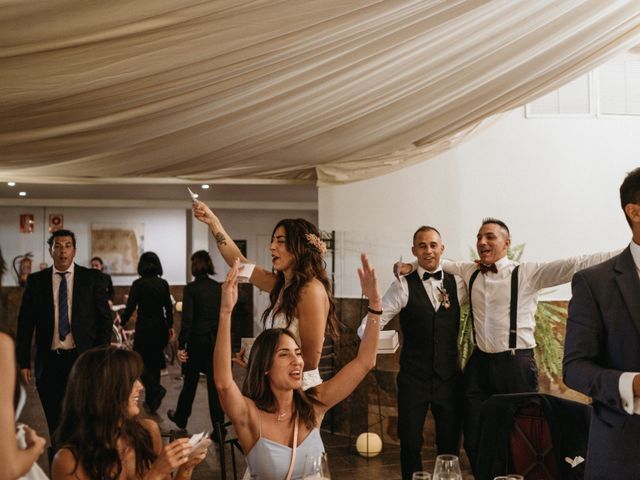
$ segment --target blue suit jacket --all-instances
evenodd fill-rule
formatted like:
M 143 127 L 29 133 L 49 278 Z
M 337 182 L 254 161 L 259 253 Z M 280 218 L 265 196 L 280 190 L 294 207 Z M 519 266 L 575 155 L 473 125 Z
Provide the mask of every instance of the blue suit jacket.
M 54 305 L 52 285 L 52 266 L 42 271 L 31 274 L 28 278 L 22 299 L 18 319 L 16 341 L 17 356 L 20 368 L 31 368 L 31 347 L 34 331 L 36 344 L 36 379 L 40 371 L 42 353 L 51 348 L 54 325 Z M 111 337 L 112 317 L 108 307 L 106 286 L 98 271 L 75 265 L 74 270 L 73 299 L 71 314 L 71 329 L 78 352 L 81 353 L 94 346 L 109 344 Z
M 566 384 L 570 387 L 592 397 L 594 413 L 589 442 L 589 455 L 587 461 L 587 478 L 614 478 L 618 475 L 622 478 L 634 478 L 640 470 L 640 456 L 636 453 L 640 435 L 640 416 L 627 414 L 623 408 L 619 390 L 619 377 L 624 372 L 640 372 L 640 281 L 630 249 L 626 248 L 621 254 L 603 263 L 576 273 L 572 282 L 572 297 L 569 307 L 565 345 L 563 377 Z M 622 469 L 614 473 L 611 468 Z M 600 465 L 606 459 L 606 465 Z

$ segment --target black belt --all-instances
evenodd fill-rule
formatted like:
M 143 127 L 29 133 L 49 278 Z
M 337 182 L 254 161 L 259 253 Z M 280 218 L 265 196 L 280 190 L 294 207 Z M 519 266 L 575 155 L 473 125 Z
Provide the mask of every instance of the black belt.
M 74 354 L 78 353 L 76 348 L 68 349 L 64 349 L 60 348 L 58 349 L 52 349 L 51 352 L 61 356 L 66 355 Z
M 504 351 L 505 352 L 491 353 L 485 352 L 476 347 L 475 351 L 473 352 L 488 358 L 507 358 L 515 356 L 533 356 L 533 348 L 523 349 L 516 349 Z

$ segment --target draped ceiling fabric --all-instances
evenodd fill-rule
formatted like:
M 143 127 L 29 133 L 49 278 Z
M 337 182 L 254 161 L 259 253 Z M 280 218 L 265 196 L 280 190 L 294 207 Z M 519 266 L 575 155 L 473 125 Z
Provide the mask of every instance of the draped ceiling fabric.
M 596 67 L 607 59 L 640 43 L 640 0 L 430 0 L 401 1 L 347 0 L 287 1 L 265 0 L 80 0 L 0 1 L 0 179 L 28 182 L 175 182 L 223 179 L 297 181 L 336 184 L 372 177 L 424 160 L 463 140 L 486 118 L 523 104 Z

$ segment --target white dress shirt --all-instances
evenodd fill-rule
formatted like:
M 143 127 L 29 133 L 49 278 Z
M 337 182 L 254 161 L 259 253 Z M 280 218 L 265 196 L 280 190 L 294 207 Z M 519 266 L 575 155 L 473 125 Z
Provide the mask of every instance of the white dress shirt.
M 510 309 L 511 291 L 511 274 L 518 263 L 510 260 L 505 256 L 496 262 L 497 273 L 490 272 L 478 275 L 473 285 L 471 295 L 473 311 L 476 345 L 483 351 L 489 353 L 497 353 L 509 350 Z M 535 348 L 536 344 L 534 335 L 535 325 L 535 313 L 537 309 L 538 294 L 541 289 L 560 285 L 569 282 L 576 271 L 604 262 L 621 252 L 614 252 L 586 255 L 548 262 L 521 262 L 518 274 L 517 325 L 517 337 L 516 348 L 521 349 Z M 467 287 L 472 274 L 479 268 L 475 262 L 455 262 L 443 260 L 442 265 L 445 272 L 462 277 Z
M 634 397 L 633 390 L 633 380 L 640 372 L 623 372 L 619 379 L 619 391 L 623 407 L 626 412 L 630 414 L 640 414 L 640 398 Z M 640 246 L 633 241 L 630 244 L 630 249 L 636 268 L 637 272 L 640 278 Z
M 57 273 L 63 271 L 57 270 L 54 265 L 52 272 L 52 283 L 54 306 L 54 326 L 52 343 L 51 347 L 53 350 L 60 349 L 70 349 L 75 348 L 75 344 L 71 330 L 65 338 L 64 342 L 60 341 L 58 325 L 59 325 L 59 312 L 58 308 L 59 288 L 61 281 L 61 276 Z M 70 327 L 72 323 L 73 287 L 74 283 L 74 269 L 75 265 L 73 262 L 66 272 L 67 290 L 67 298 L 69 323 Z
M 383 296 L 382 301 L 382 307 L 383 313 L 380 319 L 380 329 L 383 329 L 386 324 L 390 321 L 407 305 L 409 296 L 406 278 L 403 276 L 393 282 Z M 437 288 L 443 289 L 443 279 L 438 280 L 432 277 L 427 280 L 423 280 L 423 285 L 428 296 L 435 310 L 439 309 L 441 302 L 441 295 Z M 467 293 L 465 284 L 459 277 L 455 277 L 457 288 L 458 303 L 461 305 L 467 302 Z M 367 315 L 362 320 L 361 324 L 357 332 L 359 337 L 362 338 L 367 321 Z M 419 278 L 422 279 L 423 274 L 428 271 L 417 265 Z M 442 270 L 440 266 L 438 269 L 431 273 L 435 273 Z

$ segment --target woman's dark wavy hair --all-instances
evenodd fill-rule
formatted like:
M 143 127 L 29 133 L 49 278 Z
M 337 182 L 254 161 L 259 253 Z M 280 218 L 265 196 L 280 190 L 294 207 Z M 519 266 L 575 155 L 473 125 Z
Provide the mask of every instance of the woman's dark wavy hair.
M 191 272 L 194 277 L 204 275 L 215 275 L 215 270 L 210 256 L 208 252 L 204 250 L 200 250 L 193 253 L 191 257 Z
M 252 399 L 259 409 L 272 413 L 276 411 L 275 400 L 267 373 L 271 369 L 278 344 L 281 335 L 286 335 L 290 337 L 299 345 L 292 333 L 288 329 L 278 328 L 264 330 L 256 339 L 252 347 L 248 364 L 248 371 L 243 384 L 242 391 L 243 395 Z M 310 429 L 314 428 L 316 423 L 316 417 L 311 398 L 300 389 L 294 391 L 294 410 L 298 415 L 300 420 Z M 313 388 L 308 391 L 313 396 Z
M 159 258 L 156 253 L 149 251 L 151 252 L 144 252 L 141 256 L 138 263 L 137 270 L 138 274 L 143 277 L 148 276 L 161 276 L 163 272 L 162 266 Z
M 285 238 L 287 250 L 294 256 L 295 262 L 293 277 L 289 284 L 285 286 L 285 278 L 283 272 L 276 272 L 276 283 L 270 294 L 270 306 L 263 312 L 262 320 L 265 327 L 270 314 L 284 313 L 288 328 L 294 319 L 301 289 L 315 277 L 323 284 L 329 300 L 329 310 L 327 318 L 326 332 L 329 336 L 334 338 L 338 336 L 338 332 L 334 298 L 331 291 L 331 284 L 326 271 L 326 264 L 322 256 L 322 252 L 307 239 L 306 234 L 312 234 L 319 238 L 321 234 L 317 227 L 307 220 L 298 218 L 299 219 L 282 219 L 275 227 L 272 234 L 272 239 L 278 228 L 282 226 L 285 231 Z
M 140 421 L 139 416 L 131 417 L 128 413 L 128 402 L 135 382 L 143 372 L 143 361 L 138 353 L 110 346 L 95 348 L 87 351 L 78 358 L 71 371 L 63 404 L 60 424 L 56 432 L 56 445 L 70 449 L 76 458 L 77 464 L 82 466 L 90 478 L 116 480 L 124 469 L 118 450 L 118 440 L 121 439 L 134 449 L 136 460 L 135 468 L 137 477 L 142 478 L 156 459 L 150 434 Z

